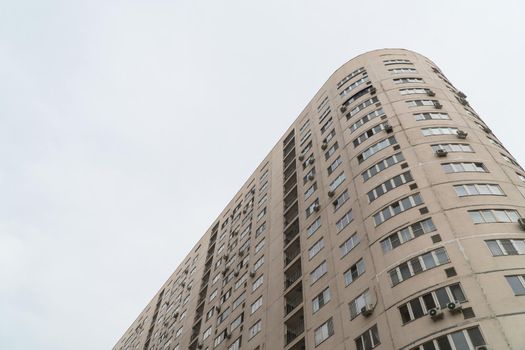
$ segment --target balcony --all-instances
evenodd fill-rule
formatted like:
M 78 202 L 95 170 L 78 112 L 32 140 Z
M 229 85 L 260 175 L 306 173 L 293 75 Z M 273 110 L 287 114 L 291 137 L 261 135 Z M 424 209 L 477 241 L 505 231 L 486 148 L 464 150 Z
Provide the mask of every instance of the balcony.
M 285 247 L 287 245 L 294 240 L 294 239 L 299 233 L 300 232 L 299 227 L 299 220 L 295 218 L 295 221 L 287 226 L 285 225 L 286 228 L 284 234 L 284 243 Z
M 297 191 L 291 191 L 289 194 L 288 193 L 284 199 L 284 210 L 286 211 L 297 199 Z
M 283 191 L 283 192 L 285 195 L 289 193 L 297 184 L 297 175 L 295 171 L 292 176 L 284 182 Z
M 287 346 L 293 342 L 304 333 L 304 312 L 302 309 L 296 313 L 285 322 L 285 346 Z
M 284 223 L 285 227 L 295 219 L 298 215 L 298 210 L 299 210 L 297 201 L 295 204 L 290 207 L 284 214 Z
M 284 266 L 286 266 L 294 260 L 300 253 L 301 252 L 300 239 L 295 239 L 287 246 L 284 252 Z
M 283 181 L 286 182 L 289 177 L 293 174 L 295 173 L 296 169 L 295 159 L 293 159 L 293 161 L 285 166 L 283 173 Z
M 289 315 L 300 306 L 302 305 L 303 301 L 303 293 L 302 284 L 298 284 L 285 295 L 285 316 Z
M 302 275 L 301 260 L 299 259 L 284 271 L 284 280 L 285 290 L 294 284 L 297 280 L 301 278 Z
M 285 169 L 293 162 L 295 162 L 296 152 L 295 153 L 295 148 L 292 148 L 290 152 L 286 155 L 283 161 L 283 168 Z

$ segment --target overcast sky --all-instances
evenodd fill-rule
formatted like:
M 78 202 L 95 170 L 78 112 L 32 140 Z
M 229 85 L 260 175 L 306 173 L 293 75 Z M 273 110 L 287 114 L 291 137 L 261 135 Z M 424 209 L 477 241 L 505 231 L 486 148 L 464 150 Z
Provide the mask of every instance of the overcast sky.
M 525 43 L 524 1 L 348 1 L 268 0 L 263 1 L 91 0 L 0 0 L 0 348 L 8 350 L 91 350 L 112 347 L 332 72 L 352 57 L 369 50 L 388 47 L 402 47 L 422 53 L 437 63 L 454 85 L 467 93 L 470 103 L 521 164 L 525 164 L 523 95 Z

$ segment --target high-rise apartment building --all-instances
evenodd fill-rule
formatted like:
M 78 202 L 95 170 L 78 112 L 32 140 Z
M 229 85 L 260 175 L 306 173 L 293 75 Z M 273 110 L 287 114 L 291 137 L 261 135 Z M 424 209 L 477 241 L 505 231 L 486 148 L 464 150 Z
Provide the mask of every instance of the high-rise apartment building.
M 374 349 L 439 350 L 525 349 L 525 219 L 525 173 L 460 92 L 434 63 L 420 54 L 400 49 L 386 49 L 366 53 L 346 63 L 331 76 L 149 304 L 115 346 L 113 350 L 172 350 L 223 349 L 227 350 Z

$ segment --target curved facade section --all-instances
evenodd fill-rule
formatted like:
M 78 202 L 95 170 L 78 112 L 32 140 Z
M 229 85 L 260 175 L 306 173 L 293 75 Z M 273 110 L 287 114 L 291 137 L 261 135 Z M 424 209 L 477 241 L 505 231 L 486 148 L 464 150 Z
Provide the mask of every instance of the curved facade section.
M 525 172 L 469 104 L 466 96 L 452 84 L 435 64 L 422 55 L 402 49 L 384 49 L 363 54 L 343 65 L 328 80 L 195 247 L 113 349 L 251 349 L 345 349 L 468 350 L 525 348 L 525 240 Z

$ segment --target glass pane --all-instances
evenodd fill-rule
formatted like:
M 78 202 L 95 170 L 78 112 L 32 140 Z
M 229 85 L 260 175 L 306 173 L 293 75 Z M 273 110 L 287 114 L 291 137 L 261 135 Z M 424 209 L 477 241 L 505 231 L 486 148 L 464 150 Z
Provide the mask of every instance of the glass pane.
M 397 269 L 390 271 L 390 277 L 393 284 L 394 285 L 398 284 L 400 282 L 399 279 L 397 272 Z
M 507 280 L 511 286 L 515 295 L 525 295 L 525 288 L 519 279 L 518 276 L 506 276 Z
M 396 233 L 395 235 L 391 236 L 391 240 L 393 248 L 395 248 L 401 245 L 401 243 L 399 239 L 399 237 Z
M 508 254 L 506 255 L 517 255 L 517 251 L 514 247 L 511 241 L 506 239 L 504 240 L 500 240 L 501 243 L 505 252 Z
M 446 336 L 442 336 L 436 339 L 440 350 L 452 350 L 452 348 Z
M 426 220 L 422 222 L 423 229 L 424 227 L 425 232 L 430 232 L 435 230 L 436 229 L 434 225 L 432 220 L 430 219 Z
M 460 284 L 456 284 L 449 287 L 455 300 L 458 301 L 462 302 L 466 300 L 466 299 L 460 286 L 458 285 Z
M 505 211 L 500 210 L 496 210 L 492 212 L 495 214 L 496 220 L 498 222 L 510 222 L 510 219 L 505 212 Z
M 514 247 L 516 248 L 518 254 L 522 255 L 525 254 L 525 241 L 523 240 L 513 240 Z
M 483 223 L 483 219 L 480 213 L 481 212 L 475 211 L 470 211 L 469 213 L 472 219 L 475 224 L 482 223 Z
M 424 264 L 427 270 L 435 266 L 434 258 L 433 257 L 431 253 L 430 252 L 425 254 L 422 257 Z
M 371 335 L 374 348 L 380 341 L 377 327 L 375 324 L 371 329 Z
M 427 311 L 431 309 L 436 307 L 436 305 L 434 299 L 430 293 L 425 295 L 422 298 L 424 302 L 425 306 L 427 310 Z
M 416 300 L 412 300 L 410 303 L 415 320 L 416 319 L 423 316 L 424 315 L 422 307 L 419 299 L 414 299 Z
M 423 350 L 436 350 L 435 346 L 433 342 L 433 341 L 429 342 L 428 342 L 424 344 L 423 345 Z
M 442 248 L 435 251 L 438 263 L 441 264 L 447 263 L 449 260 L 446 252 L 444 248 Z
M 412 267 L 414 274 L 417 274 L 424 270 L 423 269 L 421 265 L 418 257 L 417 257 L 410 260 L 410 263 Z
M 400 231 L 400 233 L 402 242 L 404 242 L 408 241 L 413 238 L 412 237 L 409 228 L 406 228 Z
M 452 339 L 454 344 L 456 348 L 456 350 L 470 350 L 469 346 L 466 339 L 465 335 L 462 330 L 451 334 Z
M 363 342 L 361 337 L 355 340 L 356 345 L 356 349 L 359 350 L 364 350 L 363 346 Z
M 403 263 L 403 264 L 399 266 L 400 271 L 403 279 L 404 280 L 410 277 L 412 277 L 411 276 L 408 265 L 407 263 Z
M 496 218 L 493 213 L 492 211 L 488 210 L 483 210 L 482 212 L 481 210 L 482 217 L 483 215 L 484 222 L 489 223 L 496 222 Z M 506 219 L 506 214 L 505 217 Z
M 471 328 L 467 330 L 469 337 L 472 343 L 475 347 L 478 346 L 485 345 L 485 342 L 480 331 L 478 327 L 474 327 L 476 328 Z
M 435 292 L 436 295 L 441 308 L 445 308 L 446 306 L 450 301 L 450 299 L 444 287 L 439 289 L 438 288 Z
M 490 190 L 488 185 L 482 184 L 484 185 L 478 185 L 477 190 L 478 188 L 478 192 L 482 195 L 489 195 L 491 194 L 491 190 Z
M 405 323 L 409 322 L 411 319 L 407 305 L 403 305 L 403 306 L 399 308 L 400 314 L 401 314 L 402 322 Z
M 486 242 L 493 256 L 499 256 L 503 255 L 503 253 L 496 240 L 491 240 Z
M 506 212 L 507 214 L 510 218 L 511 222 L 517 222 L 520 217 L 517 211 L 511 210 L 507 210 Z
M 464 187 L 462 186 L 456 186 L 454 187 L 457 194 L 457 195 L 461 197 L 462 196 L 466 196 L 467 194 L 467 192 L 466 192 Z
M 373 349 L 372 340 L 370 336 L 369 332 L 365 332 L 364 336 L 363 334 L 364 342 L 364 349 L 366 350 Z

